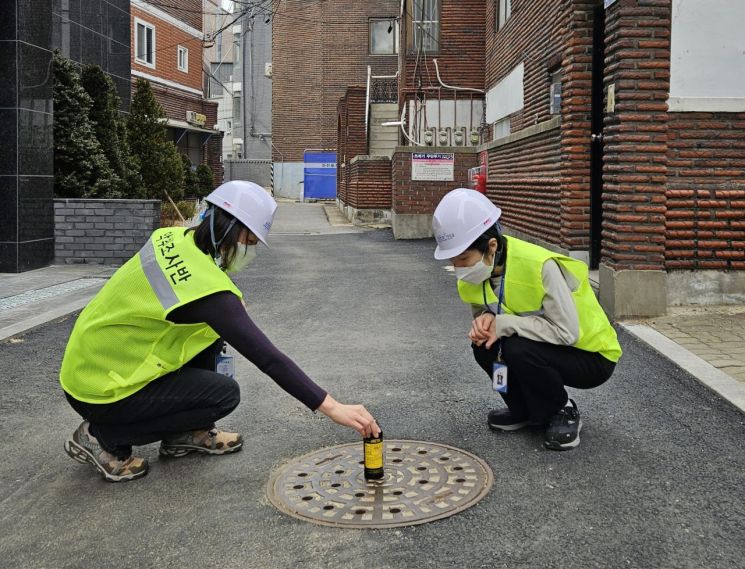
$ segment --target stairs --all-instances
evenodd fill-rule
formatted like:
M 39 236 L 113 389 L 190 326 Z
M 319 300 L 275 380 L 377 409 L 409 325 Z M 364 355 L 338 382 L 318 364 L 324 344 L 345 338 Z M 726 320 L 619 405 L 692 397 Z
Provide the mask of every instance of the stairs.
M 398 144 L 399 138 L 399 126 L 381 126 L 381 123 L 388 122 L 399 121 L 400 119 L 397 103 L 372 103 L 370 110 L 369 143 L 368 154 L 392 157 L 395 148 Z

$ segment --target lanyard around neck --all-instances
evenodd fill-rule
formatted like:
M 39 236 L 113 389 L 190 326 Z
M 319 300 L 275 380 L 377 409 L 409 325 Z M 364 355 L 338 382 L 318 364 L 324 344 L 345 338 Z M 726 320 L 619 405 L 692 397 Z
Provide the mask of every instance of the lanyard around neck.
M 498 299 L 497 314 L 502 314 L 502 306 L 504 302 L 504 288 L 506 273 L 506 263 L 502 272 L 499 292 Z M 484 305 L 489 309 L 489 304 L 487 299 L 486 288 L 488 282 L 490 287 L 490 279 L 486 279 L 482 284 L 482 290 L 484 301 Z

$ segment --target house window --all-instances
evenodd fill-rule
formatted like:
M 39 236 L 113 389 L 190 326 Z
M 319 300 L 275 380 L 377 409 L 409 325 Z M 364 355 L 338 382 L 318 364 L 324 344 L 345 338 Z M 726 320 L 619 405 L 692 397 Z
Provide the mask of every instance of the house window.
M 511 135 L 511 121 L 509 117 L 507 117 L 498 121 L 493 124 L 493 135 L 492 139 L 495 140 Z
M 394 19 L 371 19 L 369 22 L 369 53 L 372 55 L 393 55 L 398 53 L 398 22 Z
M 137 19 L 135 21 L 135 59 L 137 63 L 148 67 L 155 68 L 155 26 Z
M 511 14 L 511 0 L 496 0 L 496 29 L 499 30 L 505 25 Z
M 177 46 L 177 65 L 179 71 L 188 72 L 188 49 L 182 46 Z
M 440 19 L 440 0 L 411 0 L 410 5 L 409 19 L 408 48 L 410 51 L 415 52 L 420 50 L 432 53 L 439 51 Z
M 560 114 L 561 110 L 562 88 L 563 73 L 560 70 L 551 75 L 550 96 L 550 114 L 555 115 Z

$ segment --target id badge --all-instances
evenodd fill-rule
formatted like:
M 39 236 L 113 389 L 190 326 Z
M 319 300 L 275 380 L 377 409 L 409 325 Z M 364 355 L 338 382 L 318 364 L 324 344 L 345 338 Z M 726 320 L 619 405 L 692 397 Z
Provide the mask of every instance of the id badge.
M 495 362 L 493 365 L 493 373 L 492 377 L 493 381 L 493 390 L 500 393 L 507 393 L 508 389 L 508 367 L 502 362 Z
M 215 371 L 220 374 L 227 376 L 234 379 L 234 356 L 223 353 L 220 353 L 216 358 L 216 367 Z

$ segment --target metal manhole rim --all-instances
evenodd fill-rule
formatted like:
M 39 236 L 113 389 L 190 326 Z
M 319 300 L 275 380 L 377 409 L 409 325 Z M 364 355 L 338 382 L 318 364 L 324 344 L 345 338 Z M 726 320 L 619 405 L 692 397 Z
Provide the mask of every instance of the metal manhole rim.
M 326 520 L 310 516 L 299 511 L 294 510 L 279 498 L 279 493 L 275 492 L 275 486 L 286 470 L 291 465 L 300 463 L 311 456 L 335 449 L 361 447 L 363 441 L 338 444 L 320 448 L 286 460 L 275 467 L 271 473 L 266 486 L 266 496 L 269 502 L 279 511 L 299 520 L 325 526 L 346 529 L 387 529 L 418 525 L 450 517 L 463 511 L 477 504 L 486 496 L 493 486 L 494 474 L 486 461 L 470 452 L 454 446 L 443 443 L 410 439 L 391 439 L 385 441 L 386 445 L 403 444 L 432 446 L 458 453 L 472 460 L 474 464 L 480 466 L 485 476 L 478 491 L 468 502 L 459 505 L 452 509 L 419 519 L 401 521 L 368 523 L 346 522 L 342 523 L 334 520 Z

